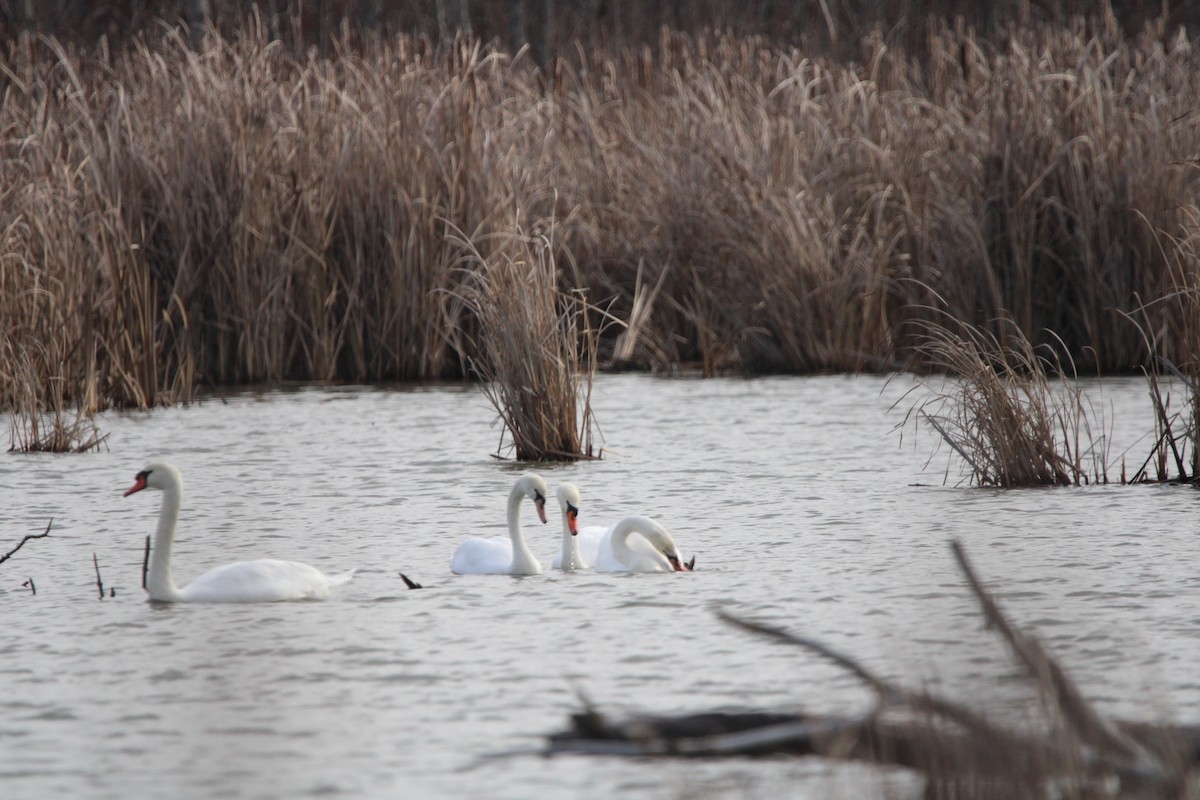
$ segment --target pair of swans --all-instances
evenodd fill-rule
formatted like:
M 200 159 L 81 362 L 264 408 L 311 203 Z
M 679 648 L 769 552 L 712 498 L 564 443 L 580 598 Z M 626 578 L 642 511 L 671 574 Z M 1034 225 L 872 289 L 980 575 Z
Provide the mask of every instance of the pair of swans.
M 568 571 L 590 568 L 603 572 L 657 572 L 690 571 L 695 562 L 684 562 L 673 537 L 662 525 L 645 516 L 627 516 L 610 528 L 592 526 L 584 528 L 577 526 L 581 498 L 578 488 L 570 483 L 562 483 L 556 491 L 562 519 L 562 546 L 552 565 L 556 569 Z M 525 499 L 532 501 L 542 523 L 547 522 L 545 506 L 548 489 L 544 479 L 533 473 L 524 473 L 509 493 L 507 509 L 508 537 L 470 538 L 459 545 L 451 559 L 451 570 L 458 574 L 492 574 L 533 575 L 542 573 L 542 566 L 526 545 L 520 521 L 520 506 Z
M 147 488 L 159 490 L 164 494 L 146 579 L 146 589 L 151 601 L 209 603 L 245 603 L 293 600 L 324 599 L 329 596 L 333 587 L 346 583 L 353 577 L 354 570 L 338 575 L 328 576 L 312 566 L 297 562 L 269 559 L 231 563 L 212 569 L 181 588 L 174 583 L 170 562 L 174 535 L 182 497 L 182 476 L 176 467 L 165 463 L 154 463 L 137 474 L 135 484 L 124 493 L 126 497 Z

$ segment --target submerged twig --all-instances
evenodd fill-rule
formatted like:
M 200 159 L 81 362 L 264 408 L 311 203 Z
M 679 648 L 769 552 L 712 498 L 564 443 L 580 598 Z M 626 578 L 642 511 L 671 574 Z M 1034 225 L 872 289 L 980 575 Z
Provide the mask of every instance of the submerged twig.
M 411 590 L 424 588 L 422 584 L 416 582 L 411 580 L 403 573 L 399 573 L 399 575 L 407 587 L 407 588 Z
M 34 534 L 26 535 L 15 547 L 0 558 L 0 564 L 7 560 L 13 555 L 28 541 L 32 539 L 38 539 L 43 538 L 49 535 L 52 526 L 53 518 L 51 518 L 42 534 Z
M 32 595 L 36 596 L 37 592 L 36 590 L 36 586 L 32 577 L 29 577 L 26 581 L 22 583 L 22 587 L 29 587 Z
M 99 599 L 103 600 L 105 596 L 104 586 L 102 580 L 98 564 L 97 554 L 93 553 L 93 560 L 96 577 L 96 581 L 99 594 Z
M 142 588 L 146 590 L 147 584 L 148 566 L 151 549 L 151 538 L 148 534 L 145 539 L 145 545 L 143 562 L 142 567 Z

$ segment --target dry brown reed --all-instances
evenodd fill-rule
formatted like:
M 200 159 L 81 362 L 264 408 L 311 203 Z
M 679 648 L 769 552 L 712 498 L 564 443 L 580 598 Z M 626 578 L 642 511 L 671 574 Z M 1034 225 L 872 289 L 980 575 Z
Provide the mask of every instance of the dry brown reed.
M 489 238 L 490 254 L 485 256 L 469 241 L 461 237 L 463 280 L 448 302 L 447 314 L 458 351 L 477 353 L 469 360 L 471 371 L 481 379 L 484 392 L 496 410 L 519 460 L 575 460 L 594 456 L 590 397 L 595 368 L 597 330 L 590 323 L 590 307 L 582 294 L 561 292 L 551 222 L 543 235 L 507 234 Z M 497 453 L 503 450 L 504 435 Z
M 942 322 L 922 322 L 921 350 L 930 364 L 949 375 L 941 386 L 910 409 L 905 422 L 920 421 L 932 426 L 969 467 L 971 483 L 980 486 L 1013 487 L 1048 485 L 1075 485 L 1107 482 L 1107 440 L 1102 410 L 1097 410 L 1080 387 L 1073 362 L 1065 365 L 1050 348 L 1036 348 L 1010 320 L 1004 338 L 948 317 Z
M 8 368 L 0 367 L 0 378 L 13 385 L 12 411 L 9 417 L 9 451 L 30 452 L 84 452 L 99 448 L 105 444 L 109 434 L 100 431 L 94 420 L 95 397 L 69 397 L 67 389 L 68 378 L 61 373 L 64 360 L 36 345 L 20 352 L 13 352 L 6 341 L 0 351 L 0 362 Z M 41 375 L 51 375 L 43 384 Z
M 1199 215 L 1200 65 L 1188 39 L 1160 22 L 1140 33 L 1119 31 L 1109 15 L 1090 20 L 1013 29 L 1002 43 L 987 42 L 965 27 L 930 22 L 922 62 L 868 34 L 857 42 L 858 58 L 849 65 L 737 36 L 663 34 L 659 46 L 612 55 L 580 45 L 578 59 L 545 69 L 462 37 L 437 49 L 414 37 L 346 37 L 325 55 L 285 49 L 261 24 L 199 41 L 164 32 L 116 49 L 73 50 L 51 39 L 19 38 L 0 52 L 0 343 L 3 353 L 50 352 L 20 379 L 43 409 L 52 380 L 85 409 L 187 401 L 199 385 L 284 380 L 383 380 L 451 376 L 480 353 L 457 351 L 447 326 L 440 299 L 457 288 L 459 248 L 446 231 L 460 231 L 490 263 L 489 237 L 514 236 L 556 218 L 555 258 L 571 253 L 573 269 L 557 276 L 561 292 L 579 290 L 633 327 L 616 352 L 613 331 L 600 342 L 612 356 L 660 369 L 803 371 L 890 367 L 918 352 L 911 322 L 937 322 L 942 311 L 1003 339 L 1008 318 L 1034 347 L 1060 343 L 1082 370 L 1127 371 L 1159 354 L 1179 365 L 1195 360 L 1197 337 L 1163 336 L 1154 355 L 1121 316 L 1144 306 L 1152 330 L 1183 330 L 1178 304 L 1148 303 L 1198 281 L 1194 240 Z M 18 378 L 5 368 L 0 407 L 14 408 Z

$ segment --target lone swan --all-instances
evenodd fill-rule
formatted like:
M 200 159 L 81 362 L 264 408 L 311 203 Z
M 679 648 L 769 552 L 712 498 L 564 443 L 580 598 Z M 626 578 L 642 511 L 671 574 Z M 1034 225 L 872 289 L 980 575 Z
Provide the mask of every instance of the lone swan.
M 596 572 L 653 572 L 692 571 L 695 559 L 685 563 L 672 536 L 659 522 L 644 516 L 626 516 L 606 532 L 600 542 L 595 567 Z
M 174 535 L 182 497 L 182 478 L 177 468 L 167 463 L 153 463 L 137 474 L 135 484 L 123 494 L 127 496 L 147 488 L 159 490 L 164 494 L 146 580 L 146 589 L 151 601 L 210 603 L 244 603 L 327 598 L 332 587 L 349 581 L 355 570 L 329 577 L 310 565 L 296 562 L 268 559 L 232 563 L 215 568 L 201 575 L 182 588 L 176 586 L 172 577 L 170 560 Z
M 491 574 L 536 575 L 542 572 L 542 566 L 526 545 L 520 523 L 520 507 L 522 500 L 527 498 L 534 502 L 540 521 L 546 523 L 545 502 L 548 491 L 545 481 L 535 473 L 524 473 L 510 491 L 507 506 L 508 537 L 470 538 L 459 544 L 451 559 L 451 570 L 458 574 Z

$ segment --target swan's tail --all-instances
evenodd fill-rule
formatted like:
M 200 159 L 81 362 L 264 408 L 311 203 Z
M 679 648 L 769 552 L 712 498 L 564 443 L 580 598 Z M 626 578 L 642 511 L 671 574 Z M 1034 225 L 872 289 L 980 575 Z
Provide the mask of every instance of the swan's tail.
M 339 586 L 349 582 L 356 573 L 356 569 L 350 569 L 349 571 L 335 575 L 330 575 L 329 578 L 330 586 L 333 587 Z

